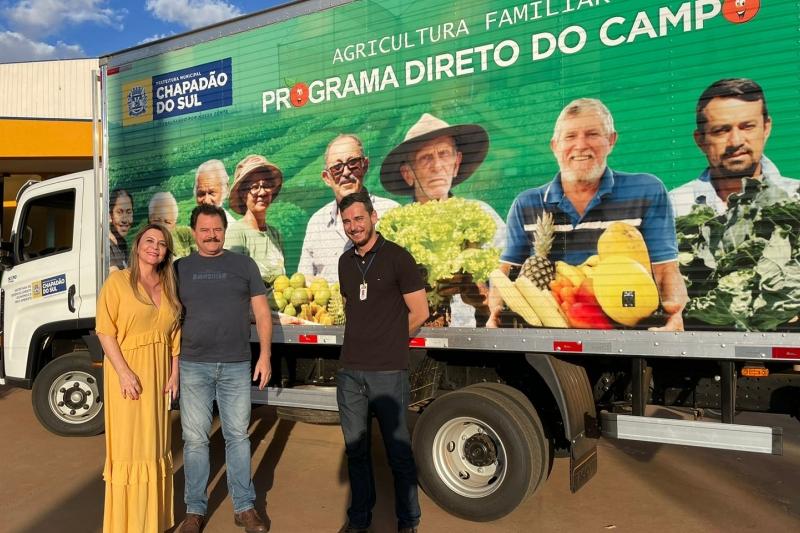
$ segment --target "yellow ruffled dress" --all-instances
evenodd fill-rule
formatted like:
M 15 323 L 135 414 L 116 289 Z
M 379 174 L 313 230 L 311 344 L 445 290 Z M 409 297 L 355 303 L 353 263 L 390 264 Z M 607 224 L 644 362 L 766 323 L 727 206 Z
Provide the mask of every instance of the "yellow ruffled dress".
M 140 380 L 142 391 L 139 400 L 123 399 L 116 372 L 109 362 L 104 365 L 104 388 L 106 456 L 103 474 L 105 482 L 104 533 L 151 533 L 164 531 L 173 526 L 173 478 L 169 402 L 164 390 L 171 371 L 171 357 L 179 355 L 180 331 L 178 318 L 166 304 L 166 297 L 162 292 L 161 307 L 139 301 L 135 296 L 129 282 L 129 272 L 124 270 L 111 273 L 101 291 L 97 304 L 96 331 L 116 338 L 126 362 Z

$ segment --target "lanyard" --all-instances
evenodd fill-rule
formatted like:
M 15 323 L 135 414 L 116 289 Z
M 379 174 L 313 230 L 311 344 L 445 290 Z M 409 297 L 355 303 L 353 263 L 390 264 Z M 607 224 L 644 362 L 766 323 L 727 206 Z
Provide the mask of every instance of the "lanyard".
M 378 248 L 370 259 L 365 269 L 362 269 L 358 259 L 357 254 L 355 254 L 354 258 L 357 267 L 362 275 L 362 285 L 366 283 L 366 276 L 378 252 L 387 241 L 383 240 Z

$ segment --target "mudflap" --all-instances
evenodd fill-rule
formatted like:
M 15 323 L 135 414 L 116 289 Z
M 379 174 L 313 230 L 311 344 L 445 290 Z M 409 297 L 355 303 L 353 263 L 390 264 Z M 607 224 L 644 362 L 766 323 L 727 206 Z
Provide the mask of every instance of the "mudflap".
M 576 492 L 586 484 L 597 472 L 598 467 L 597 456 L 597 439 L 581 435 L 572 442 L 570 453 L 570 489 L 572 493 Z
M 570 489 L 574 493 L 587 483 L 597 473 L 597 441 L 600 436 L 599 424 L 591 386 L 585 368 L 549 354 L 527 353 L 526 359 L 545 381 L 558 405 L 564 424 L 564 435 L 570 444 Z

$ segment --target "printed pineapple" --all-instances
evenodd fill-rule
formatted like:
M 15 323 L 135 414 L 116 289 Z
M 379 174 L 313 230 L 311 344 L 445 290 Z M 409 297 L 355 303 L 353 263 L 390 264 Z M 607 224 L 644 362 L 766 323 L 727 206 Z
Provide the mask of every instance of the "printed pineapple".
M 345 323 L 344 304 L 339 288 L 339 284 L 336 283 L 331 286 L 331 293 L 330 298 L 327 303 L 327 312 L 332 318 L 332 325 L 342 325 Z
M 529 279 L 541 290 L 549 290 L 549 284 L 555 277 L 555 272 L 554 265 L 548 258 L 553 243 L 554 235 L 554 223 L 553 214 L 546 212 L 541 216 L 537 216 L 534 232 L 534 241 L 535 253 L 525 261 L 521 268 L 520 274 Z

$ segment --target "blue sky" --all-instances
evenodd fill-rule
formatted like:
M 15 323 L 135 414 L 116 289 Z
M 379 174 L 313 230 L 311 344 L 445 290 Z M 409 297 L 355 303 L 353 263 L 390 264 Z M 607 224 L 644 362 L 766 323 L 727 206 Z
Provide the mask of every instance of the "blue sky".
M 106 53 L 118 51 L 152 40 L 165 37 L 285 3 L 290 0 L 29 0 L 0 0 L 0 63 L 90 57 L 98 57 Z

